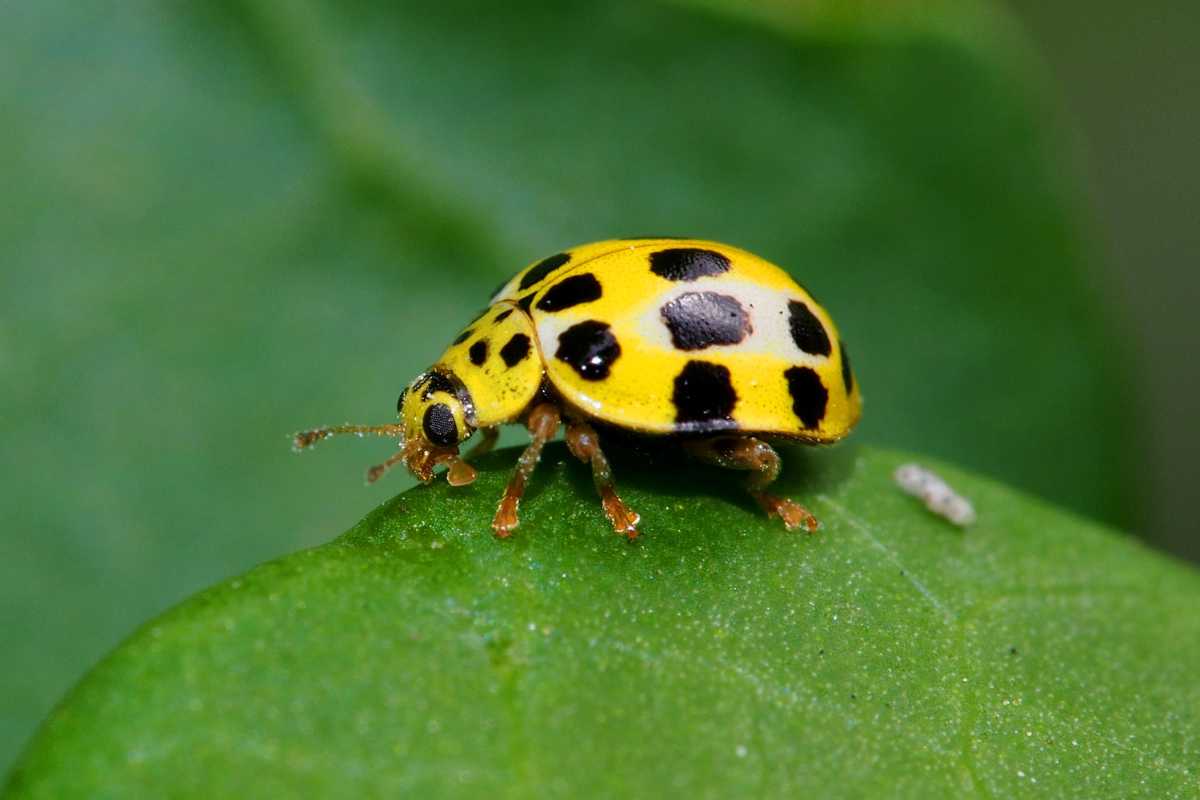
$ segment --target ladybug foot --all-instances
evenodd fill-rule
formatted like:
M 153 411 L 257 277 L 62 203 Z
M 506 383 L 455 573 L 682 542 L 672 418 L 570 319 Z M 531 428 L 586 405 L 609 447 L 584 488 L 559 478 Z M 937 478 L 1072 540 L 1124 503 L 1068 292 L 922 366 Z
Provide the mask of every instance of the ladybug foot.
M 492 522 L 492 529 L 497 538 L 508 538 L 519 523 L 518 513 L 519 498 L 506 494 L 501 501 Z
M 518 507 L 528 481 L 540 459 L 544 444 L 556 433 L 560 418 L 557 408 L 549 403 L 536 406 L 528 415 L 527 426 L 531 434 L 531 441 L 518 460 L 517 468 L 510 479 L 493 520 L 492 527 L 497 538 L 508 538 L 518 523 Z
M 792 530 L 803 527 L 810 533 L 815 533 L 820 527 L 820 522 L 803 506 L 790 499 L 780 497 L 763 492 L 752 492 L 753 496 L 769 517 L 781 519 L 787 529 Z
M 600 447 L 596 431 L 586 422 L 573 418 L 567 422 L 566 441 L 570 452 L 583 462 L 590 464 L 596 489 L 601 499 L 602 507 L 615 532 L 633 541 L 638 535 L 637 527 L 641 517 L 621 500 L 616 489 L 610 465 Z
M 640 515 L 623 502 L 612 487 L 601 488 L 601 498 L 603 510 L 613 527 L 615 533 L 626 536 L 631 541 L 637 538 L 638 534 L 637 527 L 640 521 Z

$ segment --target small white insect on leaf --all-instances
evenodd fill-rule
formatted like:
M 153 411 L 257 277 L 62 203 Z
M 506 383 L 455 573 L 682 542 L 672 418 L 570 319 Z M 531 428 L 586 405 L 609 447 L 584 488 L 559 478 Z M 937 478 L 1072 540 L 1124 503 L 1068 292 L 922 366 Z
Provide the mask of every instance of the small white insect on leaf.
M 922 500 L 928 509 L 934 513 L 961 527 L 969 526 L 976 521 L 976 513 L 971 503 L 965 498 L 958 494 L 938 475 L 932 471 L 915 463 L 907 463 L 898 467 L 893 474 L 894 481 L 905 492 Z

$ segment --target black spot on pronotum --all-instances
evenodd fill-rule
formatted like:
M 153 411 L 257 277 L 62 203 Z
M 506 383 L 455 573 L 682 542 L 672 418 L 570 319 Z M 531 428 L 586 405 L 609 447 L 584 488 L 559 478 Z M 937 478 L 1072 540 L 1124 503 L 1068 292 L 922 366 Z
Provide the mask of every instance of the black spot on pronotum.
M 500 312 L 494 319 L 494 323 L 498 323 L 502 322 L 510 316 L 513 310 L 509 308 Z
M 598 381 L 608 377 L 613 363 L 620 357 L 621 349 L 608 324 L 593 319 L 573 325 L 558 336 L 558 347 L 554 357 L 570 366 L 585 380 Z
M 676 425 L 683 430 L 695 429 L 706 430 L 737 427 L 732 418 L 732 413 L 737 401 L 737 396 L 731 382 L 729 369 L 722 365 L 692 359 L 675 378 L 672 401 L 676 409 Z
M 808 354 L 826 356 L 831 354 L 831 344 L 827 333 L 819 319 L 815 316 L 806 304 L 798 301 L 789 301 L 789 326 L 792 338 L 799 349 Z
M 828 398 L 828 392 L 817 373 L 809 367 L 793 367 L 784 372 L 792 402 L 793 411 L 806 428 L 817 428 L 825 415 Z
M 600 299 L 602 292 L 601 285 L 592 273 L 584 273 L 570 276 L 555 284 L 546 291 L 538 302 L 536 306 L 540 311 L 556 312 Z
M 400 394 L 397 403 L 397 412 L 398 414 L 402 413 L 404 403 L 407 395 L 408 389 L 409 388 L 405 387 Z
M 518 333 L 512 336 L 500 350 L 500 355 L 507 367 L 511 368 L 527 357 L 530 353 L 531 345 L 530 339 L 526 334 Z
M 437 403 L 428 407 L 423 417 L 423 430 L 429 441 L 436 445 L 445 446 L 454 445 L 458 440 L 458 434 L 452 411 L 449 406 L 443 403 Z
M 660 314 L 670 333 L 675 348 L 687 351 L 699 350 L 716 345 L 730 345 L 740 343 L 752 330 L 749 314 L 737 299 L 731 296 L 712 292 L 688 292 L 677 297 L 661 307 Z
M 844 342 L 839 342 L 839 347 L 841 359 L 841 372 L 845 390 L 847 395 L 851 394 L 853 390 L 854 381 L 849 358 Z
M 435 392 L 439 391 L 454 394 L 456 390 L 454 383 L 444 375 L 438 372 L 427 372 L 418 383 L 416 388 L 421 391 L 421 395 L 422 399 L 428 399 Z
M 694 281 L 700 278 L 719 275 L 728 271 L 731 265 L 727 257 L 714 251 L 695 248 L 672 248 L 651 253 L 649 258 L 651 271 L 657 275 L 671 281 Z
M 517 291 L 522 291 L 540 282 L 549 275 L 570 261 L 570 255 L 566 253 L 559 253 L 541 260 L 527 271 L 520 280 Z
M 488 349 L 487 341 L 482 339 L 472 344 L 468 352 L 471 363 L 477 366 L 482 366 L 487 359 Z
M 536 292 L 531 292 L 518 299 L 517 304 L 518 306 L 524 313 L 529 314 L 533 298 Z
M 460 344 L 466 341 L 473 333 L 473 329 L 469 328 L 462 332 L 453 340 L 453 344 L 456 345 Z

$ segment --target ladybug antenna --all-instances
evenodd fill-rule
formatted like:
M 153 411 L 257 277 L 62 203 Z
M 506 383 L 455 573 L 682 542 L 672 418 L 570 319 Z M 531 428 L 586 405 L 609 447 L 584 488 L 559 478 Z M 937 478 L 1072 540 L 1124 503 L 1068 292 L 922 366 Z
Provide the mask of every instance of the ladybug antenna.
M 404 444 L 404 425 L 396 423 L 381 425 L 341 425 L 309 430 L 296 433 L 293 437 L 293 449 L 298 452 L 314 445 L 318 442 L 336 435 L 345 434 L 353 434 L 360 437 L 369 434 L 388 437 L 397 437 L 401 440 L 400 445 L 402 453 Z
M 400 449 L 381 464 L 374 465 L 367 470 L 366 479 L 368 485 L 376 481 L 393 466 L 405 459 L 406 453 L 403 444 Z

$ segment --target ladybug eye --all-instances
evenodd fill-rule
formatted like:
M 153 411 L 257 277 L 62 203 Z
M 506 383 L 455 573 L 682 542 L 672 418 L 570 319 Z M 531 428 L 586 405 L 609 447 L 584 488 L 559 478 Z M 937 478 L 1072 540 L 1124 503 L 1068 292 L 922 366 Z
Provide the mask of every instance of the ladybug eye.
M 436 403 L 427 409 L 423 418 L 423 429 L 430 442 L 443 446 L 448 446 L 456 444 L 459 438 L 453 414 L 449 406 L 443 403 Z
M 407 386 L 400 394 L 397 403 L 397 413 L 400 414 L 403 412 L 403 407 L 406 397 L 408 389 L 407 390 Z

